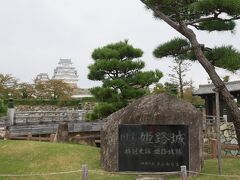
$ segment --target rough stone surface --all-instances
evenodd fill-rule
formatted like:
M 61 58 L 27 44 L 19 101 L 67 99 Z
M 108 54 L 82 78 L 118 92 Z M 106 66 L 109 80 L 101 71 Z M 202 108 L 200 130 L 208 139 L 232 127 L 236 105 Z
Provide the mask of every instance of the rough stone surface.
M 92 110 L 94 106 L 94 103 L 90 102 L 86 102 L 86 103 L 79 104 L 79 106 L 81 106 L 81 108 L 79 107 L 73 106 L 67 106 L 63 107 L 65 106 L 49 105 L 17 105 L 16 107 L 16 111 L 72 111 L 81 109 L 83 110 Z
M 202 136 L 202 128 L 203 120 L 202 113 L 200 112 L 189 103 L 178 99 L 172 96 L 164 94 L 146 96 L 142 98 L 137 100 L 128 106 L 120 110 L 106 118 L 106 123 L 103 127 L 101 134 L 101 164 L 104 169 L 110 171 L 118 171 L 118 124 L 147 124 L 170 125 L 189 125 L 189 141 L 190 155 L 189 159 L 190 163 L 190 171 L 200 171 L 202 164 L 203 157 L 202 146 L 203 137 Z
M 21 111 L 19 112 L 24 111 L 71 111 L 76 109 L 73 107 L 63 107 L 51 105 L 37 105 L 33 106 L 27 105 L 19 105 L 17 106 L 16 107 L 16 111 Z
M 231 142 L 231 144 L 235 145 L 239 144 L 238 143 L 237 139 L 232 139 Z
M 221 123 L 220 128 L 220 141 L 222 144 L 229 145 L 238 145 L 236 133 L 234 125 L 232 122 L 223 122 L 225 123 Z M 209 139 L 216 139 L 216 131 L 215 126 L 210 126 L 206 128 L 204 135 L 204 142 L 206 142 L 206 145 L 209 141 Z M 222 154 L 225 156 L 240 156 L 240 151 L 238 150 L 232 150 L 222 149 Z M 213 135 L 214 133 L 214 137 Z

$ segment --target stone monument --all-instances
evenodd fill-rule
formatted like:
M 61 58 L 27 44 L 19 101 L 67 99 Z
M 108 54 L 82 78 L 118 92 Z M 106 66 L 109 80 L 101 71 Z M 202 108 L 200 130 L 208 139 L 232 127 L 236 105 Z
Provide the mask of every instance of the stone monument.
M 137 100 L 128 106 L 114 113 L 106 118 L 106 123 L 103 127 L 101 133 L 101 164 L 104 169 L 108 171 L 132 171 L 155 172 L 180 171 L 180 166 L 185 165 L 187 166 L 187 170 L 197 172 L 201 170 L 203 160 L 202 143 L 203 140 L 202 135 L 202 119 L 203 121 L 202 113 L 189 103 L 166 94 L 155 95 L 147 96 Z

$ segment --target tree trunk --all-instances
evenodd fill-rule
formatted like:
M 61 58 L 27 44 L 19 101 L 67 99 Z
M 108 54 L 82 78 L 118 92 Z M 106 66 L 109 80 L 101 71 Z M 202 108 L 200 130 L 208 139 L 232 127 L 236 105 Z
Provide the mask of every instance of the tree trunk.
M 206 58 L 201 48 L 201 46 L 198 42 L 195 34 L 192 30 L 186 27 L 182 29 L 185 32 L 181 33 L 186 37 L 188 38 L 191 43 L 195 54 L 198 60 L 203 67 L 206 71 L 211 79 L 213 83 L 218 90 L 221 97 L 225 102 L 227 105 L 229 110 L 233 117 L 233 121 L 235 128 L 237 136 L 239 146 L 240 148 L 240 111 L 238 107 L 236 102 L 235 102 L 233 97 L 230 93 L 226 87 L 224 83 L 221 79 L 216 72 L 214 67 Z
M 180 94 L 180 98 L 183 99 L 183 83 L 182 74 L 181 63 L 178 64 L 179 76 L 179 80 Z
M 218 90 L 221 97 L 226 103 L 233 117 L 233 121 L 235 128 L 237 136 L 239 148 L 240 146 L 240 111 L 238 108 L 237 104 L 234 100 L 232 96 L 227 89 L 224 83 L 220 78 L 216 72 L 214 66 L 208 61 L 203 52 L 200 44 L 197 40 L 195 33 L 183 23 L 181 23 L 175 22 L 163 13 L 157 8 L 151 8 L 160 18 L 173 28 L 184 36 L 190 41 L 195 54 L 199 62 L 207 72 L 213 83 Z M 141 0 L 145 5 L 145 0 Z

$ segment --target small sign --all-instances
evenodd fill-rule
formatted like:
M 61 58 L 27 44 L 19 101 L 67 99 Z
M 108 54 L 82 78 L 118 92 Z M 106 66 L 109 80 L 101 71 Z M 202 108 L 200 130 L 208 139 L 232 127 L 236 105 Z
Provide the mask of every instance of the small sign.
M 126 124 L 122 125 L 119 125 L 119 171 L 131 171 L 154 172 L 161 172 L 180 171 L 180 166 L 186 165 L 189 170 L 189 145 L 188 126 L 184 125 L 137 125 Z

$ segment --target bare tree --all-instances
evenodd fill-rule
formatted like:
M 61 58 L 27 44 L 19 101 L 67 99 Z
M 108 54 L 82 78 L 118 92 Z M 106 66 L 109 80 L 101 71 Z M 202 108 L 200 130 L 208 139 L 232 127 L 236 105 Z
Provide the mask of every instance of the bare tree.
M 186 75 L 186 71 L 187 73 L 190 69 L 191 63 L 187 62 L 180 58 L 175 58 L 174 61 L 174 65 L 172 66 L 170 66 L 172 72 L 175 72 L 172 74 L 167 74 L 169 75 L 171 79 L 170 79 L 173 83 L 178 85 L 179 91 L 179 95 L 181 99 L 183 99 L 184 89 L 185 86 L 190 86 L 191 84 L 191 82 L 190 81 L 186 81 L 184 78 Z

